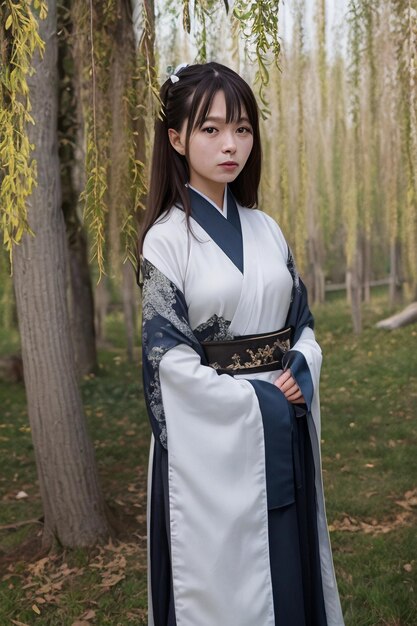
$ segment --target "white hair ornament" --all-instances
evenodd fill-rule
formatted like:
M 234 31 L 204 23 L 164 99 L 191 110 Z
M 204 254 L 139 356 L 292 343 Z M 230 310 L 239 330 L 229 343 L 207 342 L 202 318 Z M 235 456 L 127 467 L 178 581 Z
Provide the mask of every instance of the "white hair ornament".
M 179 76 L 177 75 L 180 71 L 181 70 L 188 66 L 188 64 L 186 63 L 180 63 L 182 64 L 177 65 L 169 77 L 169 78 L 173 84 L 179 81 Z M 171 66 L 168 69 L 168 73 L 173 70 Z

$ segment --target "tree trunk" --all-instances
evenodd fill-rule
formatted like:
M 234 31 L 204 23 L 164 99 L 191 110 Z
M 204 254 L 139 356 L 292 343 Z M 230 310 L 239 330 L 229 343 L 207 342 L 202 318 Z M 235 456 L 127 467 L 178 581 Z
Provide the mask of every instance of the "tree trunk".
M 123 275 L 122 291 L 124 319 L 127 338 L 127 353 L 129 361 L 133 362 L 133 351 L 136 340 L 136 319 L 137 303 L 135 297 L 137 292 L 136 288 L 135 275 L 131 265 L 129 262 L 125 262 L 122 266 L 122 277 Z
M 83 122 L 81 106 L 81 99 L 75 90 L 74 65 L 68 42 L 68 37 L 60 37 L 58 48 L 58 69 L 60 86 L 58 128 L 60 139 L 59 154 L 61 166 L 62 208 L 66 225 L 69 251 L 69 309 L 72 339 L 74 348 L 77 371 L 80 377 L 98 370 L 94 325 L 94 311 L 93 292 L 88 259 L 87 237 L 81 224 L 78 212 L 79 197 L 85 182 L 75 157 L 75 150 L 78 145 L 84 145 Z M 67 29 L 70 33 L 74 29 L 68 7 L 62 7 L 58 15 L 59 29 Z M 81 154 L 79 162 L 84 162 L 85 155 Z
M 94 304 L 90 272 L 88 261 L 88 253 L 86 237 L 81 225 L 70 235 L 68 232 L 69 248 L 70 280 L 70 302 L 71 306 L 70 311 L 71 333 L 74 348 L 77 373 L 79 377 L 98 371 L 95 330 L 94 321 Z
M 309 261 L 308 284 L 309 298 L 312 305 L 316 305 L 324 303 L 325 299 L 325 278 L 321 260 L 320 246 L 317 239 L 318 235 L 317 231 L 310 231 L 309 235 L 308 246 Z
M 95 286 L 95 331 L 98 344 L 104 345 L 105 341 L 105 320 L 107 315 L 110 297 L 108 291 L 107 280 L 106 276 L 102 276 L 99 283 Z
M 363 301 L 367 304 L 371 302 L 371 291 L 370 287 L 371 279 L 371 242 L 369 237 L 365 234 L 363 241 L 363 274 L 362 278 L 363 288 Z
M 362 282 L 361 278 L 362 270 L 362 261 L 358 245 L 356 256 L 354 257 L 353 262 L 346 272 L 346 276 L 347 294 L 351 309 L 353 328 L 354 334 L 360 334 L 362 330 L 361 292 Z
M 400 268 L 401 267 L 400 254 L 400 242 L 396 239 L 390 242 L 390 272 L 389 295 L 389 302 L 391 306 L 395 306 L 402 301 L 402 284 Z
M 307 263 L 306 280 L 308 288 L 309 300 L 313 306 L 320 303 L 321 289 L 319 283 L 319 278 L 321 271 L 321 266 L 318 252 L 319 248 L 318 242 L 317 213 L 310 184 L 308 191 L 306 207 L 307 237 Z
M 72 347 L 66 293 L 67 246 L 64 220 L 61 208 L 61 191 L 57 139 L 57 100 L 58 92 L 56 3 L 51 0 L 48 4 L 48 17 L 39 23 L 39 32 L 46 45 L 43 59 L 36 55 L 32 63 L 36 71 L 29 83 L 33 117 L 36 125 L 28 127 L 29 139 L 36 147 L 34 153 L 38 168 L 38 184 L 29 201 L 29 223 L 36 237 L 25 236 L 14 252 L 14 281 L 22 346 L 22 353 L 29 415 L 44 513 L 44 545 L 51 545 L 55 540 L 67 547 L 91 545 L 108 538 L 110 531 L 105 505 L 99 486 L 93 448 L 87 433 L 86 423 L 77 382 L 74 355 Z

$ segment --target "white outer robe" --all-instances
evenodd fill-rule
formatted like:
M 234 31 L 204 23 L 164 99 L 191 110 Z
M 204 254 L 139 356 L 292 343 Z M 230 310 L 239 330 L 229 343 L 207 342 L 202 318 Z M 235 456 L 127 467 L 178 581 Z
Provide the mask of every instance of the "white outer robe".
M 172 348 L 161 358 L 159 372 L 168 439 L 168 468 L 172 572 L 177 626 L 275 626 L 269 557 L 264 440 L 262 417 L 254 389 L 245 376 L 218 375 L 212 368 L 202 365 L 198 354 L 189 346 L 179 345 Z M 235 336 L 267 332 L 283 328 L 291 299 L 292 279 L 287 269 L 288 246 L 277 224 L 263 212 L 239 207 L 244 253 L 244 275 L 191 217 L 192 234 L 187 230 L 184 212 L 174 206 L 169 213 L 155 224 L 146 235 L 142 254 L 185 295 L 191 329 L 196 329 L 215 315 L 231 322 L 228 330 Z M 344 625 L 335 578 L 325 514 L 320 457 L 320 417 L 318 388 L 321 360 L 321 351 L 310 328 L 305 328 L 294 348 L 306 357 L 315 390 L 308 422 L 316 470 L 317 515 L 323 590 L 328 626 Z M 271 383 L 280 375 L 280 371 L 250 375 Z M 152 610 L 149 611 L 149 626 L 153 626 Z

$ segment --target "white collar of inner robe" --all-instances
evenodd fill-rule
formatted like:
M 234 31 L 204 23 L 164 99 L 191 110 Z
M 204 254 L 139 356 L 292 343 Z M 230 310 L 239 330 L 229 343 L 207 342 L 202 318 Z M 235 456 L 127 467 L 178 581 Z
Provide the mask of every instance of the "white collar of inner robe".
M 223 207 L 222 209 L 215 204 L 210 198 L 197 189 L 192 186 L 188 183 L 187 185 L 190 189 L 194 189 L 193 190 L 204 198 L 213 206 L 227 219 L 227 186 L 225 187 L 223 201 Z

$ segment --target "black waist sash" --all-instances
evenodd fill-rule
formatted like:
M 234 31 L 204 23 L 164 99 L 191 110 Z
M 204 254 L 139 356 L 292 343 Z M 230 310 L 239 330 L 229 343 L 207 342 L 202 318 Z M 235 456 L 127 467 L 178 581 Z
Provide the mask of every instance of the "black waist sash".
M 209 365 L 215 369 L 220 374 L 226 373 L 231 375 L 272 371 L 282 369 L 282 356 L 290 349 L 292 328 L 286 328 L 272 333 L 241 336 L 231 340 L 223 341 L 205 341 L 201 343 Z

